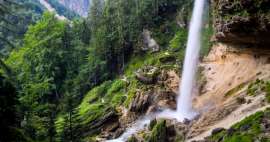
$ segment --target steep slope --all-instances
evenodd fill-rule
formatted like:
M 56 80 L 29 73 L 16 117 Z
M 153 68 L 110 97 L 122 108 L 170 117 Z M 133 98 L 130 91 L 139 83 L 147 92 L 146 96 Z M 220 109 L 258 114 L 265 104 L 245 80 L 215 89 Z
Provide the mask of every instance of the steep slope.
M 51 3 L 49 3 L 45 0 L 39 0 L 40 3 L 50 12 L 56 12 L 56 10 L 49 4 Z M 59 13 L 56 13 L 56 17 L 60 20 L 66 20 L 66 17 L 58 14 Z
M 194 105 L 197 109 L 202 111 L 201 116 L 198 120 L 196 120 L 192 126 L 189 137 L 197 136 L 191 140 L 199 140 L 211 134 L 212 130 L 216 128 L 228 128 L 237 122 L 250 115 L 260 110 L 264 110 L 265 108 L 270 106 L 267 102 L 266 97 L 268 93 L 266 90 L 259 90 L 260 87 L 264 86 L 264 83 L 258 83 L 259 88 L 252 90 L 254 82 L 267 82 L 270 78 L 270 65 L 269 60 L 270 56 L 268 48 L 259 50 L 252 48 L 248 48 L 244 46 L 237 46 L 222 44 L 217 44 L 212 49 L 209 55 L 204 60 L 201 65 L 204 69 L 203 73 L 204 79 L 204 85 L 202 88 L 202 94 L 195 98 Z
M 91 0 L 60 0 L 58 1 L 66 7 L 74 11 L 80 15 L 80 16 L 85 17 L 88 15 L 89 8 L 91 3 Z
M 6 55 L 8 55 L 10 51 L 15 47 L 13 46 L 18 46 L 22 45 L 22 42 L 23 36 L 27 30 L 29 25 L 33 24 L 38 20 L 40 19 L 45 8 L 36 0 L 15 0 L 13 1 L 21 5 L 19 8 L 15 6 L 10 7 L 9 11 L 10 13 L 9 14 L 5 16 L 8 21 L 13 24 L 8 24 L 3 21 L 0 21 L 0 35 L 5 38 L 8 39 L 9 43 L 0 40 L 0 50 L 1 54 Z
M 55 12 L 57 17 L 59 18 L 57 19 L 70 19 L 70 20 L 75 18 L 80 16 L 73 11 L 73 10 L 68 8 L 63 5 L 57 0 L 39 0 L 40 3 L 45 7 L 46 7 L 47 10 L 51 12 Z
M 206 137 L 216 133 L 225 128 L 229 128 L 236 123 L 242 120 L 246 117 L 259 111 L 269 107 L 269 90 L 270 68 L 269 61 L 270 57 L 269 42 L 268 40 L 270 32 L 269 25 L 269 10 L 264 6 L 269 6 L 269 1 L 260 0 L 256 1 L 244 1 L 238 0 L 234 1 L 214 0 L 213 3 L 215 35 L 216 42 L 213 47 L 209 55 L 202 60 L 201 67 L 203 68 L 201 80 L 200 95 L 195 98 L 194 102 L 194 106 L 201 111 L 201 116 L 193 122 L 188 135 L 189 141 L 196 140 L 202 140 Z M 220 139 L 209 139 L 207 138 L 203 141 L 230 141 L 235 136 L 235 140 L 242 141 L 247 141 L 245 133 L 248 129 L 240 133 L 232 131 L 228 136 L 226 133 L 219 133 Z M 258 135 L 265 132 L 260 126 Z M 248 125 L 245 120 L 241 124 Z M 263 125 L 260 121 L 257 125 Z

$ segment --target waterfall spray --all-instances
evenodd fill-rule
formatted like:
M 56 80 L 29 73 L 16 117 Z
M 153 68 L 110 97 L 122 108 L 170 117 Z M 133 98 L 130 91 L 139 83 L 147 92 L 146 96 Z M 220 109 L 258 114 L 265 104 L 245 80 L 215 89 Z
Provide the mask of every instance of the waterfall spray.
M 155 117 L 175 118 L 179 121 L 183 121 L 185 119 L 183 118 L 191 119 L 197 115 L 197 114 L 192 108 L 192 91 L 194 87 L 194 82 L 197 69 L 197 65 L 199 57 L 199 53 L 201 44 L 201 32 L 203 21 L 203 12 L 204 4 L 205 0 L 196 0 L 194 6 L 193 13 L 190 25 L 186 52 L 182 77 L 181 88 L 179 91 L 180 95 L 178 98 L 177 103 L 177 110 L 176 112 L 171 110 L 165 110 L 161 113 L 155 114 L 151 117 L 148 116 L 136 121 L 133 126 L 127 129 L 124 134 L 123 134 L 117 139 L 105 141 L 108 142 L 123 142 L 125 141 L 133 134 L 143 129 L 145 125 L 150 123 L 151 120 Z
M 188 39 L 186 52 L 185 57 L 183 70 L 182 77 L 181 86 L 179 91 L 180 95 L 178 98 L 177 103 L 177 114 L 176 114 L 178 119 L 183 120 L 184 118 L 191 119 L 197 115 L 197 114 L 192 108 L 192 91 L 194 87 L 194 82 L 196 74 L 200 48 L 201 44 L 201 32 L 203 21 L 203 14 L 204 4 L 205 0 L 196 0 L 194 6 L 192 17 L 190 24 Z

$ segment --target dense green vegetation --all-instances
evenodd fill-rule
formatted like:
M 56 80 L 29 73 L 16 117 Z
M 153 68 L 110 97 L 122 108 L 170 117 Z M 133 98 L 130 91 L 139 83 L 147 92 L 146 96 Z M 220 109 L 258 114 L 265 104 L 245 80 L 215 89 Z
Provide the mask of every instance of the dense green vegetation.
M 161 60 L 169 56 L 182 61 L 184 51 L 187 32 L 184 28 L 180 29 L 175 21 L 176 13 L 186 2 L 177 0 L 169 1 L 165 0 L 155 1 L 114 0 L 106 1 L 93 0 L 92 5 L 88 18 L 72 21 L 60 21 L 51 13 L 46 12 L 41 16 L 43 9 L 34 1 L 24 1 L 28 4 L 27 8 L 31 8 L 26 13 L 26 15 L 31 14 L 29 22 L 21 25 L 15 22 L 14 25 L 24 28 L 23 36 L 23 40 L 16 42 L 11 52 L 7 58 L 2 58 L 2 63 L 1 71 L 14 85 L 18 98 L 14 97 L 19 103 L 13 102 L 18 110 L 14 111 L 20 113 L 19 121 L 20 125 L 16 126 L 17 131 L 12 134 L 21 133 L 25 137 L 26 141 L 87 141 L 100 132 L 100 125 L 99 121 L 103 120 L 105 115 L 117 115 L 118 107 L 121 105 L 128 106 L 135 94 L 137 88 L 141 88 L 143 85 L 135 79 L 133 72 L 146 65 L 154 65 L 165 69 Z M 143 46 L 141 34 L 144 28 L 153 31 L 153 36 L 161 46 L 161 52 L 156 53 L 142 52 L 140 48 Z M 179 68 L 172 63 L 167 67 L 172 68 Z M 125 75 L 127 80 L 121 79 Z M 56 1 L 50 1 L 52 5 Z M 181 51 L 181 57 L 177 56 Z M 11 4 L 10 7 L 16 7 Z M 63 8 L 59 7 L 59 11 Z M 6 41 L 10 41 L 8 37 Z
M 76 12 L 70 10 L 64 6 L 60 4 L 57 0 L 47 0 L 50 5 L 55 9 L 57 13 L 64 16 L 69 19 L 73 19 L 74 18 L 79 17 L 79 15 L 75 13 Z
M 38 1 L 34 0 L 20 0 L 10 1 L 9 0 L 1 2 L 1 8 L 0 34 L 0 49 L 1 53 L 6 55 L 10 52 L 11 48 L 13 48 L 16 46 L 20 46 L 22 45 L 22 41 L 24 34 L 27 30 L 29 25 L 30 25 L 36 22 L 35 21 L 39 20 L 44 10 L 42 6 Z
M 256 81 L 251 83 L 251 85 L 250 83 L 247 90 L 247 94 L 251 96 L 256 96 L 254 95 L 262 94 L 262 92 L 265 96 L 265 100 L 269 103 L 270 103 L 270 82 L 268 81 L 266 81 L 258 79 Z
M 0 133 L 7 137 L 0 137 L 0 141 L 55 142 L 71 142 L 92 141 L 102 131 L 102 127 L 108 117 L 118 118 L 120 107 L 128 107 L 136 95 L 137 90 L 153 89 L 154 85 L 146 85 L 136 79 L 134 72 L 146 66 L 155 66 L 159 71 L 147 75 L 151 77 L 156 75 L 163 69 L 180 71 L 184 56 L 187 37 L 187 25 L 180 27 L 176 20 L 179 12 L 185 10 L 184 20 L 185 24 L 190 16 L 189 12 L 193 1 L 185 0 L 109 0 L 105 1 L 97 0 L 92 0 L 92 6 L 86 19 L 75 19 L 68 21 L 59 21 L 53 13 L 45 12 L 40 4 L 33 0 L 19 0 L 4 6 L 0 4 L 1 16 L 6 19 L 1 21 L 0 25 L 16 26 L 20 31 L 19 37 L 14 36 L 14 32 L 5 27 L 0 27 L 1 48 L 7 51 L 5 57 L 1 56 L 0 65 L 0 114 L 1 124 Z M 145 139 L 152 142 L 166 141 L 166 121 L 162 120 L 151 128 L 151 134 Z M 140 48 L 144 46 L 142 32 L 146 29 L 151 31 L 151 35 L 161 47 L 159 52 L 144 51 Z M 207 54 L 211 45 L 209 39 L 213 31 L 212 26 L 205 26 L 203 34 L 203 47 L 201 56 Z M 67 10 L 55 0 L 49 0 L 50 4 L 54 6 L 58 13 L 71 19 L 78 16 Z M 251 135 L 248 135 L 240 139 L 250 138 Z M 269 93 L 269 83 L 265 89 Z M 8 50 L 7 46 L 14 47 Z M 233 139 L 239 139 L 238 135 Z M 135 141 L 131 137 L 130 141 Z M 254 130 L 258 128 L 254 126 Z
M 267 142 L 270 140 L 268 128 L 267 127 L 269 124 L 268 120 L 269 120 L 270 115 L 270 111 L 268 108 L 266 111 L 262 112 L 257 112 L 257 113 L 246 118 L 233 126 L 229 129 L 228 130 L 224 130 L 216 134 L 212 135 L 209 139 L 209 141 L 218 142 L 252 142 L 254 141 Z

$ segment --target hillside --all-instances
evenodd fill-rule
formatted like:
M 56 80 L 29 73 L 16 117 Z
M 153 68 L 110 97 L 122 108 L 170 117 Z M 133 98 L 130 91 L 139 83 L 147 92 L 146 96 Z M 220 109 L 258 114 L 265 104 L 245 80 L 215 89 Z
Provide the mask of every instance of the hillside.
M 79 14 L 79 15 L 83 17 L 87 17 L 88 15 L 89 9 L 91 2 L 90 0 L 78 0 L 74 1 L 70 0 L 60 0 L 58 1 L 66 7 L 74 11 Z
M 177 0 L 138 0 L 110 0 L 106 1 L 96 0 L 91 1 L 92 9 L 88 10 L 90 3 L 84 0 L 75 1 L 63 0 L 58 1 L 48 0 L 50 4 L 57 2 L 74 11 L 84 18 L 75 20 L 59 20 L 54 13 L 44 12 L 44 6 L 40 11 L 38 18 L 27 27 L 26 33 L 22 33 L 23 38 L 20 44 L 16 45 L 7 56 L 0 58 L 0 118 L 2 127 L 0 129 L 0 141 L 7 142 L 19 141 L 26 142 L 174 142 L 266 142 L 270 141 L 270 51 L 269 47 L 270 27 L 270 0 L 219 0 L 205 1 L 203 18 L 200 25 L 202 29 L 193 30 L 196 36 L 188 36 L 194 27 L 193 20 L 200 17 L 192 17 L 199 0 L 195 1 L 185 0 L 181 1 Z M 186 81 L 180 81 L 184 78 L 181 74 L 185 67 L 192 66 L 192 62 L 184 63 L 186 49 L 191 47 L 187 41 L 197 42 L 195 37 L 201 37 L 200 43 L 190 45 L 201 45 L 199 58 L 193 59 L 197 64 L 195 79 L 190 92 L 190 97 L 192 109 L 197 115 L 189 119 L 179 112 L 179 98 L 181 90 L 181 85 Z M 16 3 L 10 3 L 9 6 L 16 10 Z M 7 11 L 0 16 L 13 16 Z M 185 119 L 180 120 L 178 114 Z

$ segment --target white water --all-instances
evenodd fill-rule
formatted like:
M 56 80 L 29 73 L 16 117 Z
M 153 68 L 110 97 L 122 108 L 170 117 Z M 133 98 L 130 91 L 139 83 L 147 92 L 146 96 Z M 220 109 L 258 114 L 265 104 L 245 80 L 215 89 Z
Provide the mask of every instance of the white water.
M 135 134 L 140 131 L 144 129 L 146 125 L 147 127 L 148 123 L 149 125 L 150 123 L 153 118 L 154 117 L 149 116 L 145 116 L 145 117 L 138 120 L 129 128 L 127 128 L 127 129 L 119 138 L 111 140 L 107 140 L 106 142 L 123 142 L 127 141 L 129 137 L 130 137 L 134 134 Z
M 192 108 L 192 100 L 194 84 L 197 68 L 197 66 L 199 58 L 199 53 L 201 45 L 201 32 L 203 21 L 203 14 L 204 4 L 205 0 L 196 0 L 194 6 L 192 18 L 190 24 L 188 39 L 187 47 L 185 56 L 184 65 L 181 84 L 180 95 L 178 98 L 177 103 L 177 110 L 176 114 L 178 120 L 182 120 L 185 118 L 190 119 L 194 118 L 197 114 Z
M 184 69 L 182 75 L 181 88 L 179 91 L 180 95 L 177 101 L 177 111 L 165 110 L 159 114 L 155 114 L 151 117 L 145 117 L 136 121 L 133 125 L 124 132 L 118 139 L 109 140 L 105 142 L 123 142 L 127 140 L 131 136 L 144 129 L 146 125 L 148 125 L 152 119 L 156 117 L 161 118 L 165 118 L 176 119 L 179 121 L 183 121 L 185 118 L 190 119 L 194 118 L 198 114 L 192 108 L 192 100 L 194 84 L 199 56 L 199 53 L 201 45 L 201 32 L 203 21 L 203 14 L 204 4 L 205 0 L 196 0 L 194 6 L 193 13 L 190 25 L 188 40 L 185 58 L 184 65 Z

